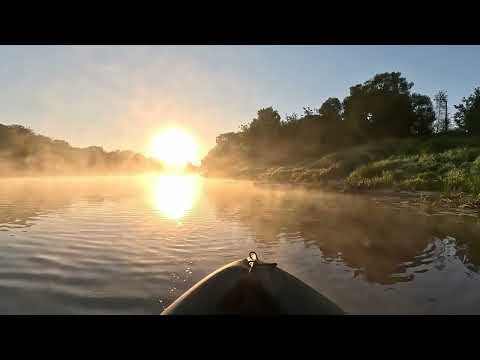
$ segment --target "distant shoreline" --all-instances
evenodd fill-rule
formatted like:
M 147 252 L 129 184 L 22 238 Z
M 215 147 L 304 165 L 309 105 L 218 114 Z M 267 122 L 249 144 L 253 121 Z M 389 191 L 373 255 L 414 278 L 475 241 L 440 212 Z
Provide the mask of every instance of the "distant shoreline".
M 214 176 L 203 176 L 206 178 L 244 181 L 249 181 L 257 186 L 276 187 L 311 190 L 355 196 L 364 196 L 373 199 L 378 199 L 378 197 L 387 202 L 398 201 L 404 203 L 406 207 L 422 208 L 427 211 L 441 210 L 452 211 L 460 215 L 476 216 L 480 215 L 480 202 L 474 195 L 462 193 L 446 193 L 439 191 L 425 191 L 403 190 L 390 188 L 376 189 L 348 190 L 343 187 L 339 181 L 334 185 L 327 185 L 319 183 L 306 182 L 302 183 L 274 182 L 258 181 L 253 178 L 240 177 Z
M 196 172 L 189 171 L 179 172 L 178 173 L 161 170 L 157 171 L 143 172 L 127 172 L 123 173 L 119 172 L 113 173 L 28 173 L 6 174 L 0 174 L 0 179 L 16 179 L 39 178 L 49 178 L 72 177 L 86 177 L 84 178 L 93 177 L 129 177 L 146 176 L 169 175 L 200 175 Z

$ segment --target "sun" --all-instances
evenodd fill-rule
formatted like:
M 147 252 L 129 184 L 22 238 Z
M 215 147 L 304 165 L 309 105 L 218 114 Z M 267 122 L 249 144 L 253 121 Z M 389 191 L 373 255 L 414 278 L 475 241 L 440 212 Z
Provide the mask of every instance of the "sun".
M 155 158 L 161 161 L 166 165 L 172 167 L 184 167 L 188 162 L 192 163 L 196 162 L 198 153 L 197 143 L 192 135 L 185 131 L 177 128 L 171 128 L 161 132 L 154 137 L 151 144 L 151 155 Z

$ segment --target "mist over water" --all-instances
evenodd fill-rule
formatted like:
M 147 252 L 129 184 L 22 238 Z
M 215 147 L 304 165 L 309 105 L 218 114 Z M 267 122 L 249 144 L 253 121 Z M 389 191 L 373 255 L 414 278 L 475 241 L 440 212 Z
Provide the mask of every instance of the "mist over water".
M 278 262 L 280 266 L 335 301 L 349 313 L 371 314 L 480 313 L 480 223 L 477 215 L 445 214 L 408 206 L 401 198 L 354 196 L 276 186 L 259 186 L 245 181 L 205 179 L 197 176 L 147 176 L 22 178 L 0 179 L 0 313 L 157 314 L 196 282 L 224 264 L 247 256 L 249 251 L 256 250 L 261 259 Z

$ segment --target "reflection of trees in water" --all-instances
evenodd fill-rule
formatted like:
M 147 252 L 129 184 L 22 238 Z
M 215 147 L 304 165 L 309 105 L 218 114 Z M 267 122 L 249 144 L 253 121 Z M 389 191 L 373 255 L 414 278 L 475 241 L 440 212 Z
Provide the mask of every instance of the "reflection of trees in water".
M 39 179 L 2 179 L 0 186 L 0 230 L 6 230 L 17 227 L 29 227 L 33 225 L 38 217 L 50 213 L 63 210 L 71 206 L 76 201 L 82 199 L 90 204 L 101 203 L 105 200 L 105 193 L 118 197 L 123 194 L 114 191 L 109 183 L 89 180 L 61 178 L 53 179 Z
M 265 243 L 274 242 L 281 238 L 302 239 L 307 247 L 316 246 L 321 250 L 324 260 L 331 261 L 337 259 L 354 270 L 355 275 L 362 273 L 367 281 L 385 284 L 412 280 L 415 272 L 422 272 L 429 269 L 434 261 L 444 249 L 439 248 L 440 243 L 433 241 L 435 237 L 443 239 L 448 235 L 459 236 L 459 243 L 455 245 L 457 252 L 454 256 L 465 256 L 469 268 L 477 270 L 480 263 L 480 246 L 473 241 L 478 235 L 474 236 L 475 228 L 465 222 L 454 225 L 447 217 L 428 217 L 410 210 L 390 208 L 378 205 L 371 201 L 352 196 L 291 191 L 286 192 L 278 190 L 256 188 L 251 185 L 230 183 L 224 186 L 207 187 L 206 193 L 215 205 L 218 218 L 229 220 L 238 220 L 248 225 L 255 234 L 256 241 Z
M 469 270 L 477 273 L 480 272 L 480 223 L 478 219 L 453 218 L 448 221 L 439 222 L 436 226 L 437 233 L 441 234 L 442 238 L 447 239 L 447 241 L 451 235 L 455 240 L 455 255 Z

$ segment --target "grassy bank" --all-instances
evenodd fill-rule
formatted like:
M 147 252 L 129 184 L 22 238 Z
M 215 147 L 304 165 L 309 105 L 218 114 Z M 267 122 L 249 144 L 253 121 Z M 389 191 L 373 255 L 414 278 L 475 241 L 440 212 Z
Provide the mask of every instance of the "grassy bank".
M 229 174 L 234 177 L 252 178 L 258 181 L 275 183 L 314 184 L 333 187 L 346 191 L 362 191 L 386 189 L 404 191 L 420 191 L 437 192 L 458 199 L 458 194 L 464 194 L 468 197 L 480 197 L 480 137 L 475 137 L 450 134 L 436 136 L 427 138 L 385 140 L 380 142 L 351 147 L 341 151 L 330 153 L 320 157 L 288 162 L 279 166 L 261 166 L 257 163 L 253 166 L 249 166 L 245 162 L 236 164 L 229 169 Z

